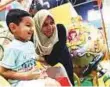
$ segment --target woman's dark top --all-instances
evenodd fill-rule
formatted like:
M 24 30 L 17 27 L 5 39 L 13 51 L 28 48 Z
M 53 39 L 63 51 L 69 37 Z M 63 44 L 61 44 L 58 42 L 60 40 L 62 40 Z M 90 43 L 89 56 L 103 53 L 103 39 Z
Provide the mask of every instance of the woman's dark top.
M 66 70 L 70 80 L 73 85 L 74 85 L 73 74 L 73 68 L 72 59 L 69 52 L 67 47 L 66 44 L 66 31 L 65 27 L 61 24 L 57 24 L 58 34 L 59 41 L 55 44 L 52 51 L 50 55 L 48 55 L 44 56 L 45 59 L 47 63 L 53 66 L 54 65 L 58 63 L 58 62 L 62 63 Z

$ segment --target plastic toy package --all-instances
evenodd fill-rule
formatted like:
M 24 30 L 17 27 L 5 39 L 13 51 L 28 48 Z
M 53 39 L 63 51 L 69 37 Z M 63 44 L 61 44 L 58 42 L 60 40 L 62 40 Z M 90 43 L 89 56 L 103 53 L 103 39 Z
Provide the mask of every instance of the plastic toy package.
M 105 51 L 105 47 L 104 40 L 103 36 L 104 38 L 102 31 L 98 29 L 91 25 L 90 25 L 82 20 L 81 16 L 77 16 L 77 17 L 72 18 L 72 25 L 68 27 L 67 45 L 71 54 L 72 57 L 73 55 L 73 63 L 77 65 L 83 66 L 87 65 L 90 61 L 92 61 L 93 58 L 95 54 L 102 52 L 104 53 Z

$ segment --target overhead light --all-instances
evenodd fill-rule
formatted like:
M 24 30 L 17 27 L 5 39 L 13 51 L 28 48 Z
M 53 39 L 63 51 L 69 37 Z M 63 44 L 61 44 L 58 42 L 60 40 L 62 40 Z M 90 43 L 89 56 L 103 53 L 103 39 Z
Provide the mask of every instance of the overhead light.
M 100 11 L 92 9 L 93 10 L 89 10 L 88 13 L 88 21 L 93 21 L 102 19 L 101 18 Z

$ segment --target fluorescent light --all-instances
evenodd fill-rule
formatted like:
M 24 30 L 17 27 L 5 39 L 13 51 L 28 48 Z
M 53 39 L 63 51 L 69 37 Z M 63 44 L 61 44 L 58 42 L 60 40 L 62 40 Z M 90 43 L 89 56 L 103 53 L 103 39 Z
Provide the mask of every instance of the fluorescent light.
M 100 20 L 101 18 L 100 12 L 97 10 L 91 9 L 93 10 L 89 10 L 88 13 L 88 21 L 91 21 Z

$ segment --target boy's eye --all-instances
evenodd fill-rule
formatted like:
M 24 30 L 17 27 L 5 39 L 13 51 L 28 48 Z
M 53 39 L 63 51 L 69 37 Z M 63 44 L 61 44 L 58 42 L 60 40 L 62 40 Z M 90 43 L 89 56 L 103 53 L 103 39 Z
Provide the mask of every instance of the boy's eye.
M 32 25 L 27 25 L 25 26 L 30 27 Z

